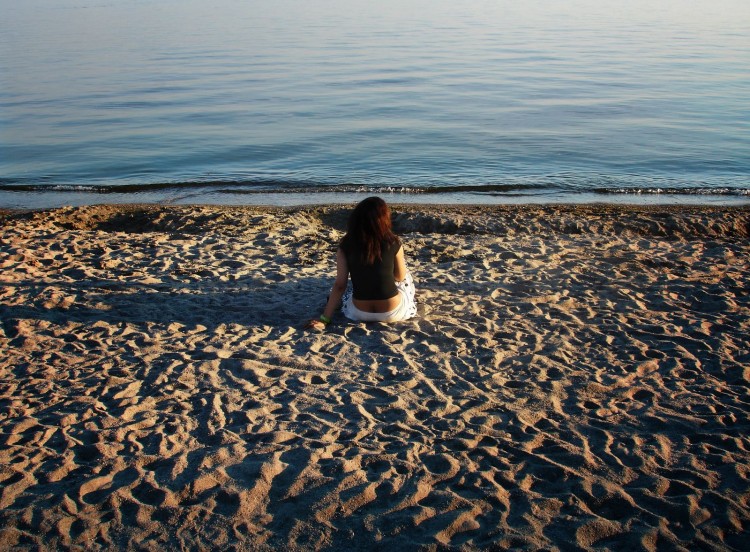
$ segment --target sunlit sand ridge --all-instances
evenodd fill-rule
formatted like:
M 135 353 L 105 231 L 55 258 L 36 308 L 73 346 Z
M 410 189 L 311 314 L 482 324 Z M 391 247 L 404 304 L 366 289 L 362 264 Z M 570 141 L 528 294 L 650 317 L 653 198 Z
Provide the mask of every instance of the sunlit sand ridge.
M 324 305 L 348 208 L 279 209 L 187 207 L 92 207 L 0 216 L 0 440 L 0 549 L 75 546 L 172 550 L 180 548 L 341 550 L 360 549 L 568 549 L 744 549 L 750 532 L 750 397 L 750 209 L 570 207 L 395 207 L 393 217 L 418 287 L 419 318 L 394 325 L 352 323 L 338 317 L 324 334 L 300 329 Z

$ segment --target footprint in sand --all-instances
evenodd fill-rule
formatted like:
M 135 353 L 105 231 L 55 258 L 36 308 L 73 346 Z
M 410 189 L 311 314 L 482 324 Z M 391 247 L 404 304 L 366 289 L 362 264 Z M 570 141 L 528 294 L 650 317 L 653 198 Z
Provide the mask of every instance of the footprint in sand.
M 301 382 L 310 385 L 321 385 L 327 382 L 326 378 L 318 374 L 306 374 L 299 378 Z

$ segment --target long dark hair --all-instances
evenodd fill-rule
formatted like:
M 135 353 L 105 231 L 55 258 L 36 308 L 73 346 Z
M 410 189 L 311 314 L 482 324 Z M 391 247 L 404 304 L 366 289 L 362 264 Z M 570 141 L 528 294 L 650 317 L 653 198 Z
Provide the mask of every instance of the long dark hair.
M 358 204 L 350 215 L 346 233 L 341 242 L 341 247 L 350 255 L 357 255 L 365 265 L 371 265 L 382 258 L 382 252 L 384 247 L 399 241 L 398 237 L 392 231 L 391 215 L 387 204 L 380 197 L 369 197 Z

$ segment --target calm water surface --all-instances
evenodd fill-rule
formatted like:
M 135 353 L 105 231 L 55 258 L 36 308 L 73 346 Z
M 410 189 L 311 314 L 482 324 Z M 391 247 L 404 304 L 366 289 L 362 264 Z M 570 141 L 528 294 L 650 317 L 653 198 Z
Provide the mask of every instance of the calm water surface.
M 750 203 L 750 2 L 739 0 L 592 1 L 420 0 L 24 0 L 0 0 L 0 207 L 134 201 L 285 204 L 348 201 L 373 192 L 390 194 L 391 200 L 450 203 L 580 201 Z

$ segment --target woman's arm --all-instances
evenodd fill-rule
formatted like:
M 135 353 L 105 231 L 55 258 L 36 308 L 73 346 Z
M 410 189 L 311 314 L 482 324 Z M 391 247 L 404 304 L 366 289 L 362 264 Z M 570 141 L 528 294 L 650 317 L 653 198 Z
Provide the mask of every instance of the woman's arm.
M 400 282 L 406 279 L 407 274 L 407 270 L 405 261 L 404 250 L 403 246 L 401 246 L 395 256 L 394 269 L 394 277 L 396 282 Z
M 337 261 L 336 278 L 333 285 L 325 308 L 321 318 L 313 319 L 308 322 L 307 327 L 321 329 L 328 324 L 321 319 L 330 320 L 341 302 L 342 297 L 347 287 L 349 273 L 346 258 L 340 247 L 337 251 Z

